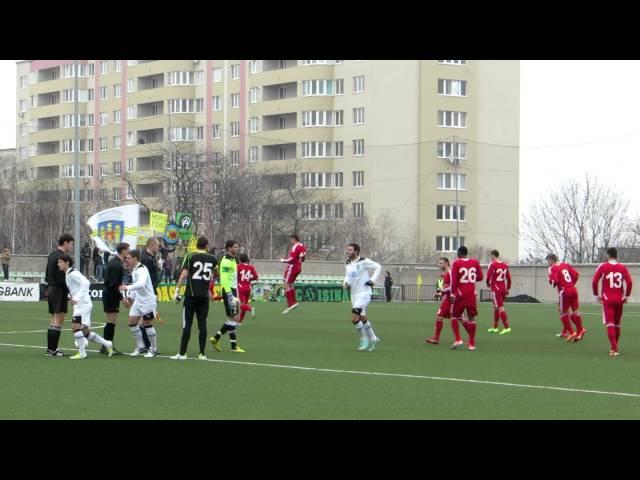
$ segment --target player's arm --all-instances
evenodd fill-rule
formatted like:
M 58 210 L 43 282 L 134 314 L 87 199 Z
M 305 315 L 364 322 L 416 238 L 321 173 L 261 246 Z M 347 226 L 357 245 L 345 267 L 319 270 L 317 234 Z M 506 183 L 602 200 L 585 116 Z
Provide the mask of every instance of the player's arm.
M 633 283 L 632 278 L 627 268 L 624 268 L 624 270 L 623 275 L 626 287 L 625 297 L 625 301 L 631 296 L 632 286 Z
M 251 281 L 258 281 L 259 277 L 259 276 L 254 266 L 252 269 L 253 276 L 253 280 Z
M 120 290 L 129 292 L 144 288 L 144 287 L 149 276 L 148 271 L 147 273 L 146 267 L 142 269 L 138 269 L 137 274 L 137 281 L 130 285 L 121 285 Z
M 280 262 L 285 263 L 291 263 L 294 261 L 295 257 L 295 249 L 292 249 L 289 256 L 286 258 L 282 258 L 281 257 Z
M 348 279 L 348 274 L 349 273 L 345 272 L 345 276 L 343 280 L 343 288 L 347 288 L 349 286 Z
M 380 275 L 382 270 L 382 266 L 380 264 L 369 259 L 366 260 L 367 263 L 366 268 L 370 270 L 373 269 L 374 271 L 373 275 L 371 276 L 369 281 L 367 283 L 368 285 L 373 286 L 374 284 L 378 279 Z
M 579 277 L 580 276 L 578 271 L 576 270 L 571 266 L 569 266 L 569 271 L 574 285 L 577 284 Z
M 507 293 L 510 291 L 512 283 L 512 280 L 509 267 L 507 267 L 506 275 L 507 285 Z
M 189 269 L 183 268 L 177 281 L 176 284 L 174 295 L 174 300 L 179 302 L 180 298 L 180 284 L 185 283 L 189 273 Z
M 457 269 L 455 266 L 456 261 L 454 259 L 454 262 L 452 262 L 452 266 L 450 271 L 451 281 L 451 301 L 455 300 L 455 292 L 457 291 L 458 285 L 458 274 Z
M 486 283 L 487 287 L 491 288 L 491 282 L 493 274 L 494 267 L 493 263 L 491 263 L 488 268 L 487 272 Z
M 476 261 L 477 273 L 477 282 L 481 282 L 484 278 L 483 272 L 481 267 L 479 261 Z
M 603 274 L 603 270 L 602 268 L 603 264 L 602 264 L 597 268 L 592 280 L 592 288 L 594 296 L 598 298 L 599 300 L 599 284 Z

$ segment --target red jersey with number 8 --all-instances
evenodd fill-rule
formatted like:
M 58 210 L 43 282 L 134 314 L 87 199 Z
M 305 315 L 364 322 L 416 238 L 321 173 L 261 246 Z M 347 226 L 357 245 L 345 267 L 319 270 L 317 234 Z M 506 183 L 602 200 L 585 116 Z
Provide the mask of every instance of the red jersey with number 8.
M 579 275 L 579 273 L 574 268 L 568 264 L 563 262 L 559 262 L 551 266 L 549 270 L 549 281 L 552 285 L 557 287 L 559 291 L 565 290 L 576 285 Z

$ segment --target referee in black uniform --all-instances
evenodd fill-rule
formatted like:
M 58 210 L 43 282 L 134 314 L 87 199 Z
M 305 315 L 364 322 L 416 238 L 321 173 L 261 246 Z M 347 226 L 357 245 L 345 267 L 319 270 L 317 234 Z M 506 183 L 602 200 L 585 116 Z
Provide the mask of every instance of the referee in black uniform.
M 115 332 L 115 328 L 122 298 L 119 288 L 123 283 L 125 272 L 123 261 L 126 257 L 129 251 L 130 245 L 123 242 L 116 245 L 116 255 L 111 256 L 105 268 L 104 275 L 104 282 L 102 299 L 104 311 L 107 317 L 107 322 L 105 325 L 103 339 L 113 342 Z M 100 353 L 107 353 L 106 348 L 101 348 Z M 114 348 L 114 354 L 122 354 Z
M 207 337 L 207 318 L 209 310 L 209 301 L 212 297 L 210 291 L 210 284 L 214 277 L 217 264 L 215 256 L 207 252 L 208 238 L 200 237 L 197 241 L 195 251 L 188 253 L 181 267 L 181 273 L 176 286 L 175 300 L 179 300 L 179 286 L 186 280 L 186 286 L 183 310 L 183 328 L 179 353 L 170 359 L 184 360 L 188 357 L 186 355 L 194 314 L 197 318 L 199 333 L 199 343 L 200 353 L 198 358 L 202 360 L 208 360 L 204 354 Z
M 68 290 L 66 284 L 65 272 L 61 271 L 58 266 L 58 260 L 64 255 L 70 255 L 74 247 L 74 238 L 69 234 L 64 233 L 58 240 L 58 247 L 48 256 L 45 279 L 47 285 L 47 296 L 49 313 L 52 317 L 47 332 L 47 348 L 46 355 L 52 357 L 61 357 L 65 354 L 58 349 L 59 339 L 67 311 L 68 303 Z

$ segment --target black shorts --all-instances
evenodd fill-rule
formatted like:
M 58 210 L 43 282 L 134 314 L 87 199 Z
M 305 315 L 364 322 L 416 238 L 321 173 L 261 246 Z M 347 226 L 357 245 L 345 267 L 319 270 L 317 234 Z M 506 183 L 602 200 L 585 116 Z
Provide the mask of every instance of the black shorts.
M 238 314 L 238 305 L 230 305 L 228 301 L 227 296 L 224 289 L 222 289 L 222 294 L 225 310 L 225 314 L 229 317 L 233 317 Z M 233 296 L 234 295 L 237 299 L 237 291 L 236 289 L 232 289 Z
M 209 310 L 209 298 L 199 297 L 185 296 L 183 307 L 183 327 L 187 324 L 191 324 L 193 320 L 194 314 L 198 320 L 199 324 L 206 322 Z
M 68 294 L 66 288 L 61 287 L 57 286 L 48 286 L 47 291 L 47 297 L 49 309 L 49 314 L 67 313 L 68 301 Z
M 113 293 L 104 290 L 102 299 L 103 303 L 103 308 L 105 313 L 119 313 L 121 299 L 123 298 L 119 293 L 116 297 Z

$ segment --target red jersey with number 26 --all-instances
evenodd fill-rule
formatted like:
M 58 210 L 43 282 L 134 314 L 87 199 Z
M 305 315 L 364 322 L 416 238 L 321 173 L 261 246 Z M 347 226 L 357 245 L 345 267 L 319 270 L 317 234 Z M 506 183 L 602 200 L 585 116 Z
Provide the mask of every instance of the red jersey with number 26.
M 451 270 L 451 285 L 452 295 L 464 297 L 475 297 L 476 293 L 475 287 L 475 283 L 483 280 L 483 272 L 477 259 L 471 258 L 458 258 L 452 263 Z
M 251 289 L 251 282 L 258 280 L 258 275 L 253 265 L 245 263 L 241 263 L 237 265 L 238 285 L 238 289 Z
M 549 281 L 552 285 L 557 287 L 559 292 L 569 288 L 575 286 L 579 277 L 579 273 L 570 265 L 562 261 L 551 266 L 549 270 Z

